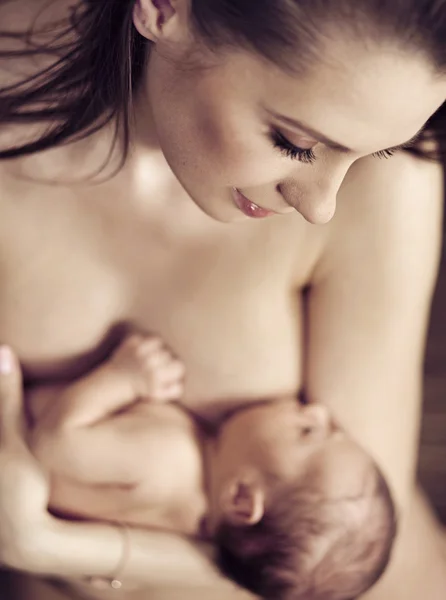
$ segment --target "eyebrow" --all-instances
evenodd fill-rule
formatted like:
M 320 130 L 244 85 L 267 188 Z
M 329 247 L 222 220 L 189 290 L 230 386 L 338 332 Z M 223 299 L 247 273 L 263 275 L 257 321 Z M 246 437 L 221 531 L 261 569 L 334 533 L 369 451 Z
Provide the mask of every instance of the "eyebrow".
M 277 120 L 298 129 L 314 138 L 316 140 L 323 143 L 327 146 L 343 153 L 351 153 L 355 151 L 337 142 L 330 139 L 320 132 L 297 120 L 290 117 L 273 112 L 268 110 L 267 112 Z M 396 146 L 385 149 L 390 152 L 393 152 L 407 148 L 416 142 L 425 129 L 423 128 L 415 134 L 411 139 L 406 142 Z

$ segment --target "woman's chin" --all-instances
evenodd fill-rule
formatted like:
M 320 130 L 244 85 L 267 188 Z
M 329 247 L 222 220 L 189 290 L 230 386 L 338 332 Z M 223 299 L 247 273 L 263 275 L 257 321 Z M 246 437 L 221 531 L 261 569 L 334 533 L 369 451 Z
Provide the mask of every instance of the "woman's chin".
M 203 213 L 214 221 L 224 224 L 231 224 L 245 221 L 249 219 L 235 207 L 229 203 L 226 203 L 221 200 L 212 204 L 208 202 L 203 202 L 200 198 L 199 200 L 193 199 L 193 201 L 200 210 Z

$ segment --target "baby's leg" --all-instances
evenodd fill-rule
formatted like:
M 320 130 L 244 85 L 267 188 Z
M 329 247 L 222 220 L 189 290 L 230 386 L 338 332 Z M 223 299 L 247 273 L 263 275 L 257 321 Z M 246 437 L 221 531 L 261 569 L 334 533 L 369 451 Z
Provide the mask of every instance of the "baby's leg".
M 52 403 L 37 424 L 38 429 L 53 430 L 91 426 L 117 412 L 142 399 L 161 402 L 179 399 L 182 393 L 182 381 L 184 370 L 182 363 L 175 359 L 159 338 L 133 334 L 120 345 L 109 360 L 86 376 L 65 388 L 56 402 Z
M 131 414 L 131 406 L 139 401 L 166 401 L 178 399 L 182 392 L 182 379 L 184 371 L 182 364 L 174 358 L 158 339 L 133 334 L 119 347 L 110 360 L 87 376 L 66 388 L 35 425 L 30 444 L 35 455 L 50 472 L 87 483 L 103 484 L 122 483 L 134 483 L 129 468 L 129 453 L 138 446 L 134 431 L 130 436 L 131 420 L 140 420 L 140 413 Z M 129 412 L 125 431 L 116 413 L 122 413 Z M 134 456 L 135 461 L 139 462 L 140 456 Z

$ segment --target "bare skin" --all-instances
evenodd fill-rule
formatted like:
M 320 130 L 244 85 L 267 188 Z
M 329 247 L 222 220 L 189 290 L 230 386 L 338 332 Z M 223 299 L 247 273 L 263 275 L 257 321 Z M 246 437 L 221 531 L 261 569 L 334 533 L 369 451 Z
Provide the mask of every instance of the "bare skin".
M 442 173 L 439 166 L 420 162 L 402 153 L 382 163 L 365 155 L 411 137 L 440 102 L 441 94 L 394 139 L 370 143 L 352 166 L 327 154 L 313 183 L 305 170 L 305 185 L 312 190 L 326 183 L 322 175 L 334 163 L 338 208 L 335 218 L 322 228 L 308 222 L 326 222 L 334 209 L 312 196 L 312 213 L 305 204 L 298 211 L 262 221 L 243 221 L 226 224 L 209 217 L 190 201 L 162 158 L 147 164 L 142 177 L 141 164 L 146 154 L 135 153 L 117 176 L 100 184 L 54 185 L 54 179 L 84 172 L 90 157 L 100 163 L 109 139 L 107 132 L 75 146 L 0 165 L 0 338 L 17 350 L 30 385 L 62 382 L 74 378 L 105 358 L 115 340 L 111 333 L 118 324 L 130 322 L 142 331 L 157 331 L 184 361 L 188 374 L 184 398 L 185 406 L 215 421 L 230 407 L 260 397 L 303 393 L 328 405 L 338 419 L 379 462 L 405 515 L 395 560 L 382 582 L 366 597 L 373 600 L 417 600 L 422 596 L 442 600 L 446 578 L 438 528 L 415 491 L 413 482 L 421 401 L 422 354 L 427 319 L 440 253 L 442 197 Z M 22 577 L 20 597 L 47 600 L 51 594 L 43 583 Z M 173 589 L 150 590 L 149 599 L 187 598 L 183 585 Z M 264 190 L 245 183 L 259 201 Z M 159 181 L 163 183 L 147 192 L 147 181 Z M 26 178 L 38 175 L 47 179 L 39 184 Z M 197 600 L 201 593 L 193 588 L 189 596 Z M 131 597 L 147 599 L 146 590 Z
M 30 406 L 32 423 L 27 440 L 31 452 L 51 477 L 50 509 L 64 516 L 126 524 L 169 531 L 210 540 L 223 520 L 246 526 L 257 524 L 284 484 L 297 481 L 320 464 L 325 472 L 323 491 L 326 497 L 355 496 L 359 485 L 375 468 L 370 458 L 357 443 L 350 439 L 334 421 L 324 405 L 313 403 L 304 405 L 294 397 L 270 399 L 266 402 L 252 403 L 228 415 L 218 429 L 211 431 L 181 407 L 184 367 L 158 337 L 131 333 L 105 362 L 85 376 L 59 389 L 39 387 Z M 121 486 L 123 498 L 128 493 L 139 503 L 125 512 L 110 489 Z M 274 485 L 265 474 L 272 472 L 276 474 Z
M 334 270 L 344 268 L 342 259 L 333 256 L 331 243 L 345 231 L 351 232 L 347 207 L 357 208 L 358 201 L 377 227 L 388 199 L 372 196 L 360 200 L 355 194 L 355 184 L 361 188 L 364 176 L 376 177 L 379 191 L 386 176 L 393 178 L 396 170 L 412 166 L 412 158 L 402 157 L 383 165 L 364 165 L 348 189 L 353 196 L 342 195 L 345 210 L 332 225 L 318 231 L 295 216 L 229 229 L 206 220 L 201 214 L 195 215 L 203 228 L 203 253 L 187 240 L 180 243 L 170 269 L 161 273 L 158 264 L 166 264 L 166 251 L 142 232 L 139 239 L 135 236 L 136 220 L 117 230 L 111 222 L 99 230 L 93 225 L 100 215 L 109 216 L 101 206 L 99 188 L 82 200 L 91 210 L 75 223 L 77 198 L 66 195 L 62 203 L 60 191 L 46 188 L 38 203 L 34 192 L 25 214 L 23 197 L 11 195 L 3 205 L 2 260 L 4 291 L 1 301 L 1 336 L 18 349 L 28 376 L 35 384 L 76 375 L 90 365 L 92 350 L 95 357 L 108 330 L 118 322 L 130 320 L 144 330 L 158 330 L 185 360 L 189 374 L 186 385 L 185 402 L 192 410 L 217 417 L 241 397 L 245 398 L 297 392 L 303 388 L 304 376 L 301 368 L 302 298 L 298 291 L 310 284 L 328 257 Z M 390 378 L 382 371 L 382 336 L 376 336 L 376 347 L 335 332 L 323 335 L 323 345 L 312 349 L 316 366 L 305 392 L 318 399 L 323 397 L 354 436 L 358 436 L 402 489 L 399 499 L 405 496 L 405 482 L 412 479 L 417 424 L 407 414 L 405 452 L 398 453 L 392 434 L 387 445 L 382 444 L 383 419 L 391 431 L 400 426 L 401 411 L 418 410 L 421 353 L 416 352 L 394 368 L 399 376 Z M 420 215 L 418 197 L 412 198 L 413 219 L 422 219 L 424 233 L 417 229 L 416 239 L 425 241 L 424 257 L 417 259 L 416 279 L 425 281 L 422 298 L 415 294 L 414 303 L 423 302 L 426 313 L 436 271 L 440 235 L 441 177 L 435 166 L 416 167 L 415 173 L 419 192 L 425 198 L 427 186 L 436 196 L 429 214 Z M 432 598 L 441 598 L 444 571 L 439 552 L 435 552 L 435 527 L 420 505 L 407 525 L 414 550 L 421 538 L 426 545 L 426 565 L 416 553 L 416 570 L 410 565 L 411 588 L 432 586 Z M 401 577 L 408 578 L 406 560 L 414 560 L 406 542 L 401 542 L 402 566 L 386 579 L 390 592 L 376 592 L 370 598 L 395 600 Z M 363 256 L 362 235 L 373 236 L 370 220 L 347 241 L 353 257 L 373 272 L 375 256 Z M 328 346 L 349 357 L 333 385 Z M 345 295 L 334 289 L 340 311 L 350 312 L 345 303 L 363 301 L 364 287 Z M 42 583 L 21 580 L 31 599 L 42 586 L 42 599 L 50 593 Z M 252 283 L 261 280 L 268 266 L 274 274 L 275 283 L 266 289 Z M 365 314 L 355 314 L 356 329 L 366 325 L 372 308 L 368 302 Z M 395 225 L 400 225 L 399 214 L 406 214 L 405 197 L 393 207 Z M 319 290 L 328 289 L 318 300 L 321 305 L 329 300 L 330 279 L 323 278 Z M 390 409 L 387 400 L 379 413 L 377 399 L 393 398 L 396 407 Z M 220 257 L 220 270 L 209 273 L 209 262 L 217 263 L 211 255 Z M 381 303 L 383 298 L 370 287 L 370 302 Z M 420 349 L 425 322 L 415 328 Z M 300 256 L 305 257 L 295 268 L 287 263 Z M 348 399 L 360 397 L 362 405 L 354 407 Z M 22 231 L 14 243 L 9 232 Z M 119 257 L 113 246 L 119 234 Z M 388 350 L 395 359 L 393 338 Z M 418 370 L 416 382 L 408 367 Z M 180 277 L 188 265 L 189 279 Z M 321 377 L 322 366 L 327 368 L 327 379 Z M 42 276 L 48 277 L 47 287 L 41 286 Z M 247 259 L 242 265 L 238 258 L 242 252 Z M 38 208 L 43 205 L 49 206 L 45 215 Z M 53 231 L 43 239 L 39 231 Z M 395 315 L 390 311 L 387 323 L 393 322 Z M 152 598 L 164 598 L 160 589 Z M 395 329 L 402 333 L 407 321 Z M 416 231 L 409 231 L 408 245 Z M 269 253 L 265 249 L 264 240 L 269 240 Z M 367 361 L 366 373 L 359 364 Z M 191 592 L 191 599 L 199 596 L 196 590 Z M 403 356 L 408 348 L 398 347 Z M 424 579 L 426 570 L 434 576 Z M 432 266 L 424 271 L 425 260 Z M 101 248 L 97 247 L 99 239 L 104 238 Z M 352 314 L 344 314 L 351 324 Z M 385 173 L 373 173 L 380 167 Z M 237 279 L 237 296 L 233 291 Z M 98 234 L 92 237 L 90 227 Z
M 32 427 L 29 444 L 34 455 L 51 475 L 50 509 L 66 516 L 118 522 L 172 531 L 198 537 L 202 519 L 208 510 L 203 474 L 203 457 L 205 437 L 189 414 L 172 401 L 178 400 L 182 395 L 184 368 L 157 337 L 131 334 L 118 347 L 109 359 L 86 376 L 60 389 L 54 403 L 54 390 L 41 389 L 33 396 Z M 137 502 L 126 511 L 107 490 L 114 486 L 122 486 L 124 496 L 129 489 Z

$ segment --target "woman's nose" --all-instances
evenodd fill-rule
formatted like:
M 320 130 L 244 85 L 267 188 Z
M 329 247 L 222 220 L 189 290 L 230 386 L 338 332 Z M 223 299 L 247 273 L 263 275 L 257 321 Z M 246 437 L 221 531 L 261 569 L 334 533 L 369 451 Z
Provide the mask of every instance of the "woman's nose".
M 335 214 L 336 208 L 337 195 L 343 181 L 350 165 L 345 168 L 334 170 L 327 169 L 326 171 L 310 178 L 302 179 L 302 171 L 300 171 L 300 175 L 290 178 L 279 184 L 278 190 L 289 205 L 293 207 L 309 222 L 313 224 L 324 224 L 329 222 Z

